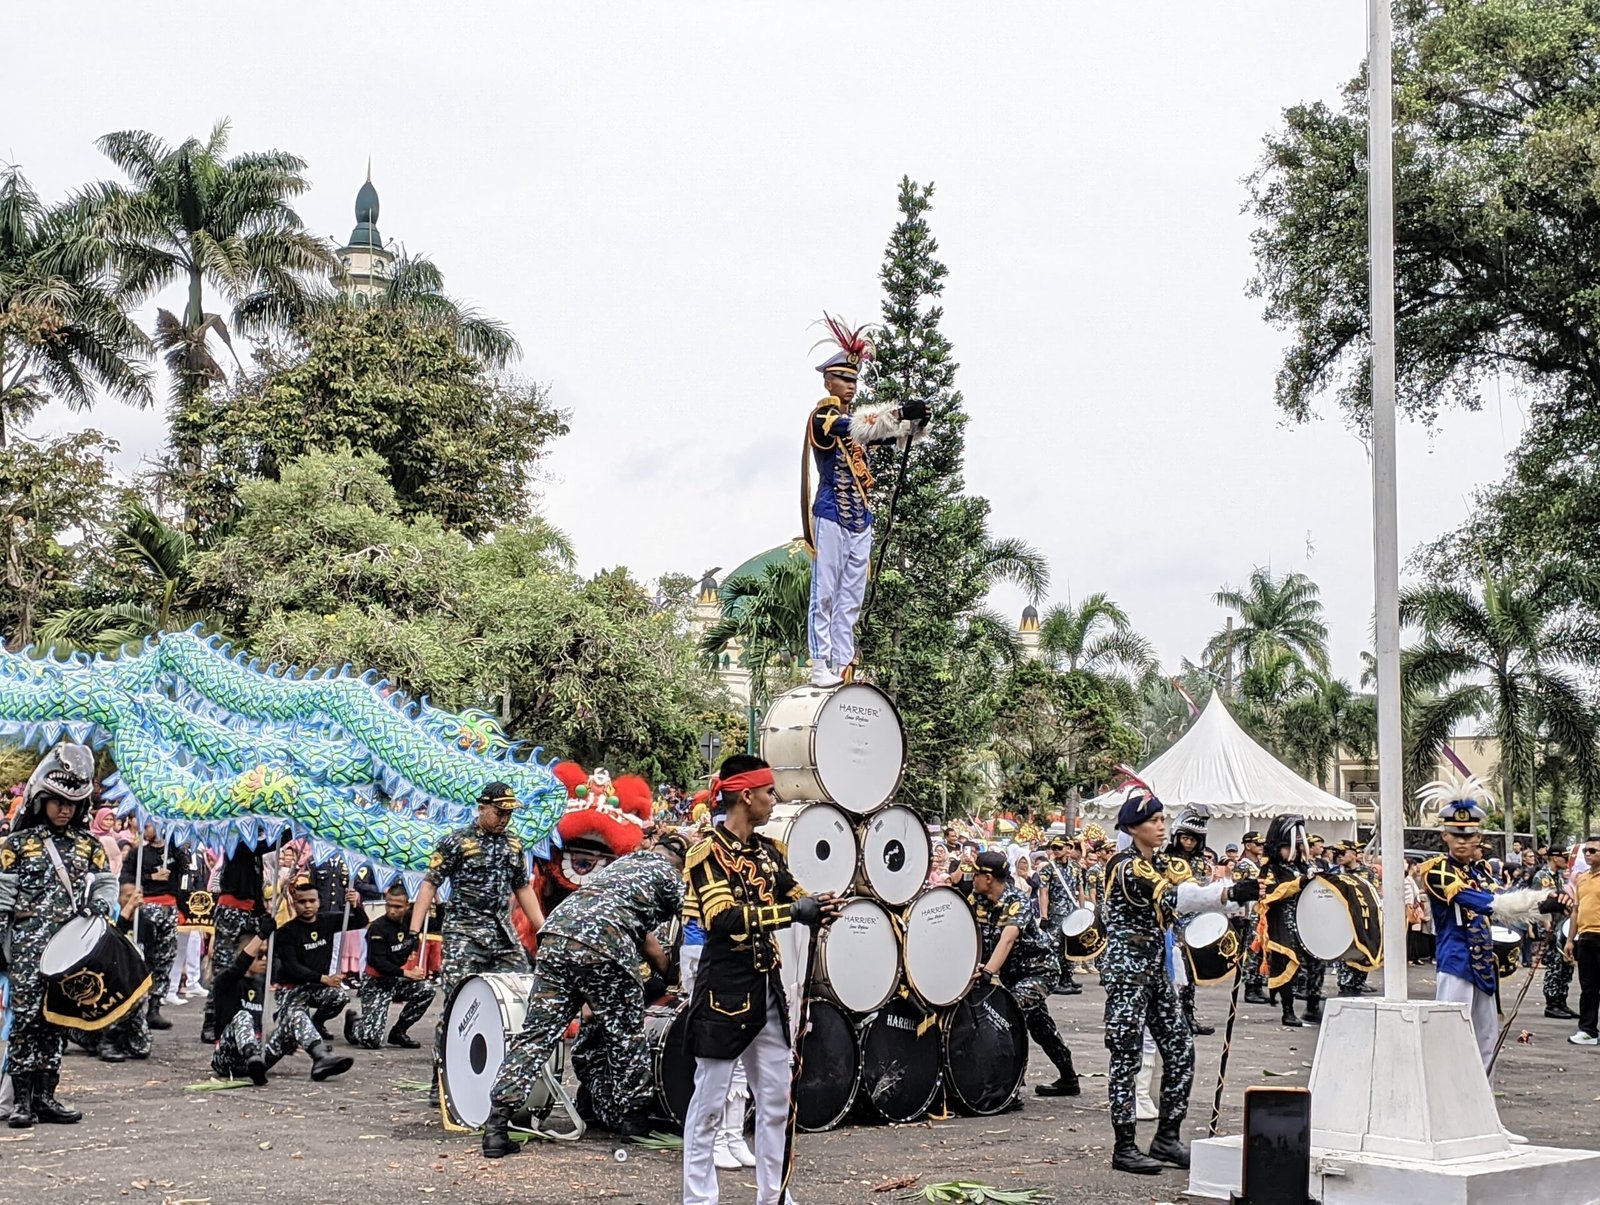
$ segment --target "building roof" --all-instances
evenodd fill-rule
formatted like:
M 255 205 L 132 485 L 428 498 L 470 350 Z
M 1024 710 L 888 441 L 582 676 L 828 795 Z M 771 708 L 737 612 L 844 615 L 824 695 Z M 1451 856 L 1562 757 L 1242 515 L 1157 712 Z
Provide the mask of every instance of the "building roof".
M 370 179 L 370 164 L 368 177 L 359 190 L 355 202 L 356 225 L 347 243 L 347 247 L 373 248 L 382 249 L 384 244 L 377 227 L 380 206 L 378 194 Z
M 1218 695 L 1213 694 L 1204 711 L 1179 741 L 1138 773 L 1171 811 L 1189 804 L 1205 804 L 1216 817 L 1245 817 L 1267 819 L 1280 814 L 1298 814 L 1315 821 L 1356 821 L 1356 806 L 1308 782 L 1259 745 L 1239 726 Z M 1114 816 L 1124 795 L 1116 789 L 1083 804 L 1085 815 Z

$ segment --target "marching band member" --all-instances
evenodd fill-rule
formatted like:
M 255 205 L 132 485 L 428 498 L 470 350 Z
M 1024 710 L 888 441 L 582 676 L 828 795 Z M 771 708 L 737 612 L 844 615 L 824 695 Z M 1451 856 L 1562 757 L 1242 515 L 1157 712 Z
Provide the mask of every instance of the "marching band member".
M 1168 849 L 1168 855 L 1186 863 L 1190 868 L 1195 883 L 1204 884 L 1212 880 L 1212 865 L 1204 853 L 1210 812 L 1205 805 L 1190 805 L 1179 814 Z M 1196 1015 L 1196 985 L 1185 976 L 1185 982 L 1179 987 L 1179 995 L 1192 1035 L 1207 1036 L 1215 1033 L 1215 1027 L 1200 1024 Z
M 720 794 L 725 819 L 688 853 L 686 899 L 707 935 L 690 1008 L 689 1046 L 697 1058 L 693 1094 L 684 1123 L 683 1196 L 684 1205 L 717 1205 L 719 1191 L 713 1158 L 715 1133 L 721 1122 L 736 1059 L 744 1064 L 756 1106 L 755 1142 L 757 1205 L 784 1205 L 787 1183 L 792 1038 L 774 931 L 795 923 L 818 925 L 838 914 L 839 904 L 832 896 L 809 897 L 790 874 L 782 845 L 755 832 L 769 818 L 776 800 L 773 775 L 766 761 L 742 753 L 726 759 L 712 785 Z
M 29 1128 L 37 1122 L 72 1124 L 83 1115 L 55 1099 L 64 1042 L 62 1031 L 43 1016 L 45 985 L 38 969 L 49 939 L 86 903 L 96 914 L 111 919 L 119 909 L 119 885 L 105 850 L 88 830 L 87 816 L 94 783 L 94 758 L 87 746 L 65 742 L 48 752 L 28 779 L 14 828 L 0 843 L 0 960 L 9 965 L 12 1023 L 5 1064 L 15 1092 L 8 1127 Z
M 384 894 L 385 915 L 368 925 L 364 972 L 358 987 L 359 1017 L 347 1011 L 344 1030 L 347 1042 L 373 1051 L 381 1047 L 390 1007 L 398 1002 L 403 1009 L 387 1036 L 388 1044 L 402 1048 L 417 1048 L 421 1043 L 409 1036 L 409 1028 L 423 1017 L 436 995 L 435 986 L 428 981 L 420 956 L 416 967 L 407 967 L 411 955 L 419 951 L 407 928 L 412 904 L 403 884 L 396 881 Z
M 1118 813 L 1117 828 L 1130 837 L 1130 846 L 1116 854 L 1107 866 L 1102 919 L 1108 941 L 1099 961 L 1105 992 L 1105 1042 L 1110 1052 L 1109 1097 L 1114 1134 L 1113 1169 L 1140 1174 L 1158 1174 L 1164 1163 L 1188 1168 L 1190 1154 L 1180 1138 L 1194 1075 L 1194 1045 L 1175 985 L 1167 972 L 1171 926 L 1180 914 L 1228 910 L 1229 903 L 1246 903 L 1259 897 L 1261 883 L 1252 877 L 1237 882 L 1197 883 L 1188 864 L 1165 854 L 1166 822 L 1161 801 L 1137 780 Z M 1163 1060 L 1159 1123 L 1148 1156 L 1136 1144 L 1135 1080 L 1140 1068 L 1143 1032 L 1148 1029 Z
M 1261 892 L 1258 923 L 1265 934 L 1253 944 L 1268 987 L 1277 993 L 1281 1008 L 1281 1025 L 1292 1028 L 1321 1023 L 1326 964 L 1308 954 L 1300 937 L 1295 900 L 1305 882 L 1319 872 L 1309 859 L 1303 816 L 1285 813 L 1271 820 L 1265 842 L 1265 860 L 1260 872 Z M 1303 1019 L 1295 1013 L 1296 990 L 1307 1001 Z
M 805 545 L 815 558 L 809 614 L 809 644 L 814 686 L 832 686 L 844 681 L 841 672 L 855 661 L 855 627 L 865 596 L 871 550 L 873 517 L 867 494 L 873 484 L 864 449 L 871 444 L 914 439 L 928 417 L 927 403 L 913 400 L 897 408 L 875 407 L 852 413 L 860 367 L 873 356 L 865 327 L 853 329 L 825 314 L 823 321 L 839 351 L 818 367 L 829 395 L 814 406 L 807 424 L 807 450 L 802 459 L 802 521 Z M 818 480 L 815 498 L 811 498 L 810 473 L 814 462 Z

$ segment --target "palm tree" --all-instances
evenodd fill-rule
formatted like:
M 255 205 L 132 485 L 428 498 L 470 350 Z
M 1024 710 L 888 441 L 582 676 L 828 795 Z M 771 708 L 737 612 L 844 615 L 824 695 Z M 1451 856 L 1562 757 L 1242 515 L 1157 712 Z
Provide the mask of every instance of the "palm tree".
M 1403 592 L 1400 603 L 1401 621 L 1422 627 L 1423 640 L 1402 655 L 1402 681 L 1411 737 L 1407 770 L 1416 779 L 1432 778 L 1445 742 L 1471 721 L 1482 721 L 1481 734 L 1499 741 L 1502 805 L 1509 820 L 1522 793 L 1532 798 L 1539 742 L 1555 743 L 1570 757 L 1573 777 L 1591 794 L 1600 775 L 1596 762 L 1597 723 L 1577 674 L 1600 664 L 1600 625 L 1590 617 L 1600 597 L 1600 580 L 1563 566 L 1547 566 L 1526 574 L 1486 572 L 1480 592 L 1439 582 Z
M 1088 596 L 1080 605 L 1057 605 L 1050 608 L 1041 622 L 1039 648 L 1044 659 L 1057 668 L 1072 671 L 1081 670 L 1099 676 L 1121 668 L 1141 676 L 1157 665 L 1153 645 L 1134 631 L 1125 611 L 1105 594 L 1097 592 Z
M 788 557 L 765 565 L 760 576 L 742 575 L 728 579 L 722 587 L 722 617 L 708 627 L 701 639 L 701 652 L 711 661 L 727 653 L 735 643 L 740 647 L 740 663 L 751 672 L 751 701 L 759 710 L 771 696 L 772 678 L 781 668 L 802 666 L 809 654 L 808 629 L 812 563 L 807 557 Z
M 1240 624 L 1215 634 L 1204 651 L 1209 666 L 1232 684 L 1235 680 L 1235 651 L 1243 653 L 1238 669 L 1242 672 L 1258 661 L 1269 660 L 1278 650 L 1287 650 L 1305 665 L 1324 672 L 1328 670 L 1327 633 L 1317 584 L 1304 574 L 1295 571 L 1276 578 L 1269 568 L 1256 567 L 1244 589 L 1226 588 L 1213 596 L 1216 604 L 1236 613 Z
M 218 621 L 209 613 L 195 605 L 195 585 L 192 575 L 197 544 L 187 532 L 168 524 L 143 503 L 133 502 L 126 507 L 121 525 L 113 540 L 113 552 L 128 563 L 135 580 L 127 598 L 113 603 L 65 610 L 52 615 L 40 627 L 41 638 L 59 648 L 112 653 L 159 632 L 185 629 L 198 622 L 214 629 Z
M 1330 766 L 1336 766 L 1341 750 L 1346 750 L 1359 757 L 1370 757 L 1376 738 L 1375 696 L 1355 692 L 1346 681 L 1313 671 L 1307 677 L 1309 688 L 1289 700 L 1282 709 L 1282 735 L 1284 751 L 1302 772 L 1326 789 Z
M 1237 694 L 1238 716 L 1244 726 L 1277 752 L 1285 749 L 1285 716 L 1293 701 L 1313 690 L 1313 681 L 1297 654 L 1289 649 L 1280 647 L 1262 655 L 1247 665 L 1240 680 Z
M 89 233 L 67 206 L 45 207 L 18 167 L 7 165 L 0 169 L 0 448 L 6 444 L 8 429 L 27 419 L 52 398 L 58 398 L 76 412 L 91 408 L 96 385 L 129 404 L 143 408 L 151 403 L 150 370 L 141 363 L 149 343 L 118 302 L 114 281 L 105 271 L 107 248 Z
M 204 290 L 208 283 L 238 307 L 270 312 L 269 299 L 291 299 L 297 305 L 321 283 L 337 262 L 326 242 L 306 232 L 290 201 L 308 189 L 302 158 L 278 150 L 227 155 L 229 122 L 219 120 L 206 140 L 191 138 L 175 148 L 144 130 L 107 133 L 96 144 L 128 178 L 130 183 L 102 182 L 84 189 L 76 205 L 107 236 L 126 299 L 137 304 L 174 282 L 187 286 L 187 301 L 181 316 L 159 309 L 154 337 L 173 374 L 172 399 L 180 411 L 226 374 L 208 346 L 213 332 L 232 350 L 228 322 L 205 309 Z M 198 437 L 192 422 L 175 421 L 173 437 L 182 455 L 192 456 Z

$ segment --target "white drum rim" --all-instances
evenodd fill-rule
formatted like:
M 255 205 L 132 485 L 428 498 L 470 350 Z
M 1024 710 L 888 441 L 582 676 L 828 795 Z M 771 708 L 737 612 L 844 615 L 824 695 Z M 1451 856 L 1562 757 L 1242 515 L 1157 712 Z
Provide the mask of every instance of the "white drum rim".
M 1524 935 L 1511 927 L 1502 925 L 1491 924 L 1490 933 L 1493 943 L 1497 945 L 1521 945 Z
M 1220 912 L 1205 912 L 1196 914 L 1185 923 L 1183 931 L 1183 938 L 1186 945 L 1197 949 L 1213 947 L 1228 931 L 1230 926 L 1226 915 Z
M 446 1028 L 441 1073 L 443 1096 L 450 1112 L 459 1123 L 476 1129 L 486 1121 L 491 1110 L 490 1093 L 515 1031 L 521 1028 L 520 1022 L 514 1024 L 509 1006 L 515 1003 L 514 993 L 521 984 L 507 981 L 523 980 L 531 992 L 533 975 L 484 973 L 463 978 L 447 1004 L 445 1019 Z M 482 993 L 482 1002 L 491 1003 L 499 1020 L 498 1057 L 493 1026 L 474 1031 L 474 1036 L 482 1036 L 485 1042 L 484 1067 L 480 1072 L 471 1068 L 471 1041 L 463 1052 L 458 1032 L 457 1004 L 469 991 Z M 458 1072 L 453 1086 L 452 1067 L 460 1068 L 464 1058 L 467 1073 Z M 503 986 L 514 995 L 509 1001 L 497 988 Z M 521 1001 L 525 1012 L 527 998 L 525 994 Z
M 936 1009 L 953 1006 L 964 996 L 976 979 L 978 963 L 981 953 L 981 938 L 966 898 L 956 889 L 942 885 L 926 889 L 912 900 L 906 911 L 902 949 L 902 960 L 905 979 L 912 992 L 927 1005 Z M 913 968 L 914 950 L 918 944 L 914 939 L 925 935 L 926 929 L 918 924 L 919 907 L 925 900 L 945 898 L 949 897 L 969 923 L 959 927 L 963 936 L 970 937 L 971 967 L 960 981 L 960 988 L 952 992 L 939 991 L 937 996 L 929 995 L 930 990 L 937 990 L 937 984 L 922 984 Z M 955 952 L 941 950 L 934 954 L 934 971 L 961 965 L 960 960 L 952 961 Z M 949 980 L 953 986 L 957 981 L 959 974 Z
M 821 933 L 816 956 L 817 977 L 836 1003 L 849 1012 L 864 1013 L 875 1011 L 892 998 L 899 983 L 901 955 L 893 916 L 883 904 L 870 898 L 857 897 L 845 902 L 838 918 Z M 839 938 L 839 934 L 852 932 L 849 928 L 840 929 L 850 915 L 873 914 L 883 922 L 880 931 L 889 939 L 886 961 L 875 964 L 869 959 L 852 960 L 849 956 L 855 951 L 840 949 L 843 941 L 854 947 L 861 940 L 853 937 Z M 872 998 L 867 992 L 855 997 L 856 981 L 841 983 L 837 982 L 830 963 L 830 950 L 847 959 L 841 968 L 874 970 L 878 965 L 887 968 L 881 995 Z M 847 993 L 860 1003 L 846 997 Z
M 1096 913 L 1092 908 L 1080 907 L 1071 910 L 1063 920 L 1062 925 L 1062 934 L 1067 937 L 1073 937 L 1078 936 L 1092 928 L 1096 922 Z
M 788 852 L 787 862 L 796 879 L 809 893 L 843 895 L 848 894 L 855 878 L 859 858 L 858 839 L 850 813 L 830 802 L 816 801 L 802 806 L 789 818 L 781 838 Z M 848 840 L 848 852 L 841 850 L 837 872 L 830 863 L 828 880 L 804 879 L 795 869 L 795 828 L 817 808 L 825 809 L 838 819 L 842 832 L 841 841 Z M 825 819 L 827 813 L 817 812 L 815 817 Z
M 1320 961 L 1342 961 L 1355 943 L 1356 934 L 1354 924 L 1350 919 L 1343 899 L 1334 887 L 1313 879 L 1303 887 L 1296 901 L 1296 926 L 1302 945 L 1309 954 Z M 1323 916 L 1341 924 L 1343 943 L 1336 951 L 1333 947 L 1334 939 L 1331 927 L 1326 934 L 1316 932 L 1316 924 L 1321 922 Z M 1308 938 L 1307 928 L 1313 930 Z M 1315 922 L 1308 926 L 1307 921 Z
M 62 924 L 46 944 L 40 956 L 39 973 L 43 976 L 65 974 L 91 955 L 109 927 L 105 919 L 98 916 L 82 917 L 74 916 Z M 59 953 L 52 957 L 52 950 L 64 951 L 69 949 L 73 952 L 71 959 L 58 965 Z
M 862 821 L 858 841 L 860 874 L 877 898 L 891 907 L 902 907 L 914 900 L 927 884 L 928 875 L 932 867 L 932 842 L 925 823 L 915 810 L 904 805 L 891 805 L 874 811 Z M 913 841 L 906 847 L 913 861 L 920 850 L 921 863 L 920 870 L 914 877 L 879 866 L 869 855 L 871 848 L 870 835 L 875 826 L 883 825 L 890 815 L 902 815 L 909 818 L 910 831 L 921 836 L 921 843 Z

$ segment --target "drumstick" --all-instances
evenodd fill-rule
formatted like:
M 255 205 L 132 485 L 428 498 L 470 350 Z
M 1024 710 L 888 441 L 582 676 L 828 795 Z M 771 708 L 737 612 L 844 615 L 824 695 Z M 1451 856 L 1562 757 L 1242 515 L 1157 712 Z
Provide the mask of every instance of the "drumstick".
M 144 850 L 143 822 L 139 820 L 137 811 L 135 813 L 136 820 L 139 824 L 138 843 L 136 849 L 135 864 L 135 887 L 142 892 L 142 869 Z M 142 906 L 135 909 L 132 921 L 132 939 L 136 944 L 139 940 L 140 924 L 142 912 Z

